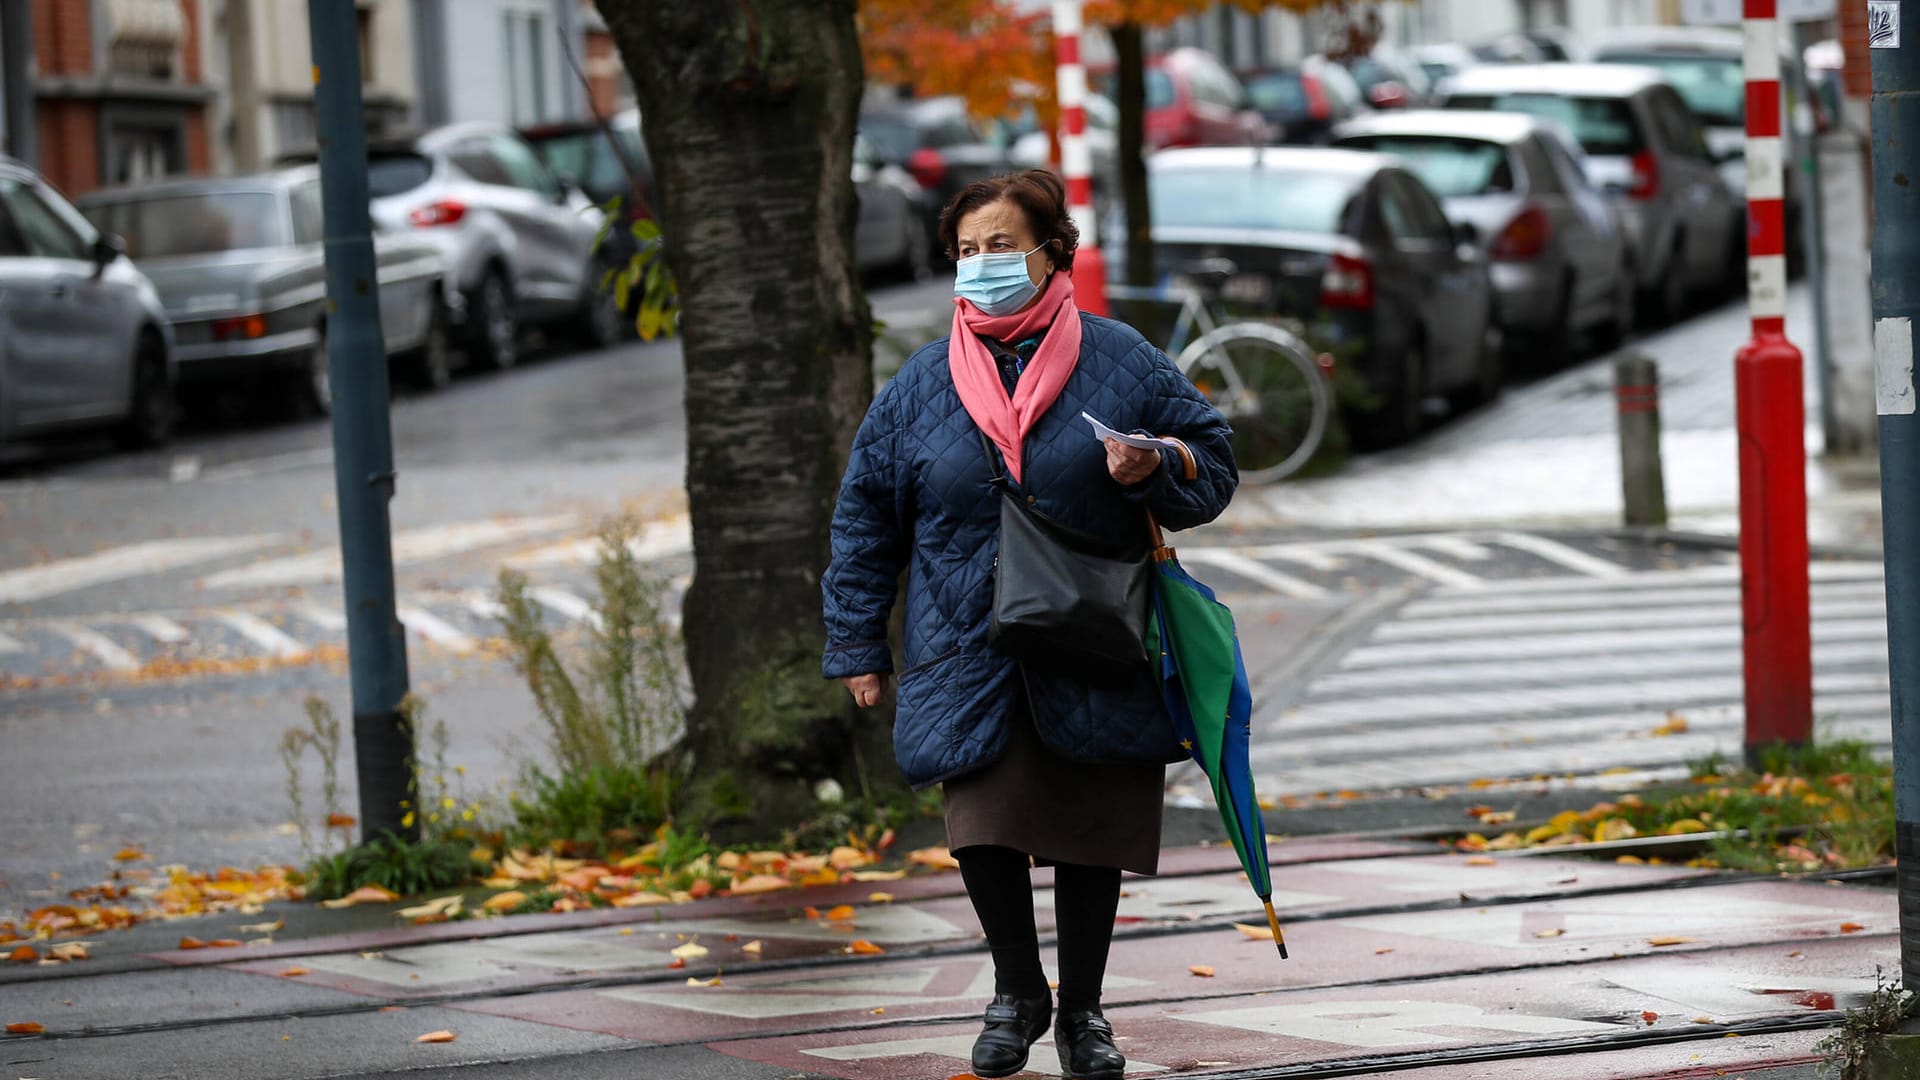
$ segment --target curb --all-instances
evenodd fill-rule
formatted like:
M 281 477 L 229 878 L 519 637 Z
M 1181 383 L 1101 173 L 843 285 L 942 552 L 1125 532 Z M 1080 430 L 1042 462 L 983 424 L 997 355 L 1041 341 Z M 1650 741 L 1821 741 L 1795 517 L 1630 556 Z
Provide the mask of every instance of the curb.
M 1662 527 L 1616 527 L 1596 530 L 1592 533 L 1629 541 L 1657 544 L 1663 543 L 1695 548 L 1734 551 L 1739 551 L 1738 537 Z M 1875 547 L 1825 544 L 1810 544 L 1809 551 L 1812 558 L 1837 559 L 1880 562 L 1884 559 L 1884 550 Z

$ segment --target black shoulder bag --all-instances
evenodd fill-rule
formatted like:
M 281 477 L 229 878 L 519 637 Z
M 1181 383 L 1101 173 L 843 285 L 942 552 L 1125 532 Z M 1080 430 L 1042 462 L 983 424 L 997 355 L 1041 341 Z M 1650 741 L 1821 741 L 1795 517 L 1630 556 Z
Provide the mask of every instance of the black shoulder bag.
M 1147 550 L 1137 545 L 1119 545 L 1065 525 L 1032 508 L 1029 499 L 1013 486 L 998 450 L 983 430 L 979 435 L 995 473 L 992 481 L 1001 493 L 998 555 L 995 561 L 989 645 L 1028 664 L 1074 675 L 1088 682 L 1103 685 L 1125 684 L 1138 677 L 1147 663 L 1144 639 L 1151 594 L 1152 560 Z

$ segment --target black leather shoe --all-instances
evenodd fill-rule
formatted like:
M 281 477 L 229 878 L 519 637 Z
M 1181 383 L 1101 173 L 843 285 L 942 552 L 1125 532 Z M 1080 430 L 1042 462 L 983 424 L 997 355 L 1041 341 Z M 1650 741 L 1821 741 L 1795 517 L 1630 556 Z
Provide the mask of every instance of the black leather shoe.
M 988 1080 L 1015 1075 L 1026 1068 L 1031 1047 L 1048 1029 L 1052 1016 L 1052 1002 L 1049 995 L 1027 1000 L 1005 993 L 998 993 L 985 1011 L 985 1027 L 972 1049 L 971 1067 L 975 1076 Z
M 1066 1080 L 1122 1080 L 1127 1060 L 1115 1045 L 1111 1026 L 1099 1010 L 1077 1010 L 1072 1012 L 1062 1012 L 1056 1030 L 1056 1040 L 1062 1071 Z

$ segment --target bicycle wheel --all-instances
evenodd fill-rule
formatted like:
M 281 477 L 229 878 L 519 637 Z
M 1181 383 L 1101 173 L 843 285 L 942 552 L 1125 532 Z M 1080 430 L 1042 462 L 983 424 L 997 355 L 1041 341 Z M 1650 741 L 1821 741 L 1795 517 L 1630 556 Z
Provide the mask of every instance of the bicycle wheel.
M 1324 435 L 1333 405 L 1330 384 L 1308 347 L 1296 336 L 1270 324 L 1243 322 L 1220 326 L 1191 343 L 1179 354 L 1178 365 L 1234 426 L 1232 442 L 1242 481 L 1254 484 L 1272 483 L 1299 470 L 1312 458 Z

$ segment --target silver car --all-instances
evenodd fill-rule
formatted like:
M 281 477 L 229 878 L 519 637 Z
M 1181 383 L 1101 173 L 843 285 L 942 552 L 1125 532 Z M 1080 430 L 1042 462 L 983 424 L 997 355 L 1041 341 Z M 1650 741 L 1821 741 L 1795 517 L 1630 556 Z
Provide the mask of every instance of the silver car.
M 595 254 L 595 239 L 605 214 L 572 183 L 563 183 L 520 136 L 505 128 L 467 123 L 440 128 L 410 139 L 376 141 L 369 146 L 369 182 L 373 220 L 385 229 L 413 231 L 442 249 L 461 297 L 461 331 L 469 355 L 482 367 L 501 369 L 517 363 L 520 329 L 533 324 L 561 325 L 592 348 L 618 341 L 625 324 L 610 291 L 599 288 L 611 256 Z
M 1461 71 L 1443 87 L 1445 108 L 1522 112 L 1559 123 L 1581 144 L 1588 180 L 1612 197 L 1626 227 L 1641 291 L 1641 311 L 1664 321 L 1680 317 L 1694 297 L 1718 292 L 1744 276 L 1745 207 L 1723 184 L 1700 122 L 1658 71 L 1638 65 L 1570 64 L 1485 65 Z
M 127 251 L 156 286 L 177 339 L 180 381 L 184 387 L 234 381 L 292 391 L 296 403 L 323 415 L 332 407 L 326 350 L 326 299 L 320 179 L 312 166 L 261 175 L 219 179 L 189 179 L 91 193 L 77 203 L 100 229 L 123 236 Z M 436 247 L 408 236 L 376 232 L 374 239 L 383 334 L 389 354 L 407 359 L 412 377 L 428 385 L 444 385 L 449 375 L 449 311 L 443 286 L 447 268 Z
M 118 239 L 103 235 L 27 167 L 0 156 L 0 442 L 79 427 L 112 427 L 123 446 L 152 446 L 166 441 L 175 419 L 173 338 L 158 295 L 146 276 L 123 255 Z
M 1439 196 L 1448 218 L 1489 251 L 1498 322 L 1517 357 L 1553 366 L 1570 358 L 1572 335 L 1587 330 L 1611 344 L 1633 327 L 1635 290 L 1630 257 L 1617 212 L 1587 179 L 1578 154 L 1554 123 L 1523 114 L 1456 110 L 1427 110 L 1366 115 L 1340 127 L 1334 145 L 1393 154 L 1401 159 Z

